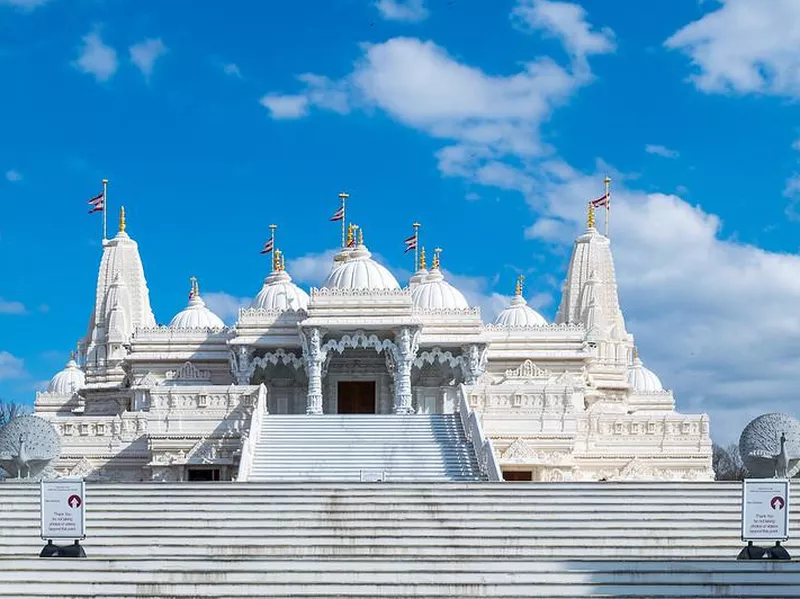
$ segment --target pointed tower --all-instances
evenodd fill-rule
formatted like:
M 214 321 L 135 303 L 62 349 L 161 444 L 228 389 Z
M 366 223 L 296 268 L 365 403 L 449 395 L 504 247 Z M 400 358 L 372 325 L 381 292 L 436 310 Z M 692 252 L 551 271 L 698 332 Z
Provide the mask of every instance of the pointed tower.
M 103 241 L 103 251 L 97 281 L 95 304 L 85 342 L 86 348 L 86 359 L 87 385 L 101 384 L 119 384 L 125 376 L 120 365 L 127 353 L 127 345 L 134 330 L 138 327 L 152 327 L 156 324 L 149 300 L 149 293 L 137 244 L 126 232 L 125 207 L 120 209 L 119 233 L 112 239 Z
M 586 340 L 597 347 L 597 358 L 606 366 L 600 366 L 601 370 L 610 368 L 605 382 L 611 386 L 616 386 L 624 381 L 623 370 L 629 365 L 633 341 L 632 336 L 627 333 L 622 312 L 620 308 L 614 267 L 609 238 L 596 231 L 594 220 L 594 208 L 590 203 L 586 230 L 575 242 L 566 278 L 562 288 L 561 303 L 555 320 L 556 324 L 582 324 L 586 330 Z

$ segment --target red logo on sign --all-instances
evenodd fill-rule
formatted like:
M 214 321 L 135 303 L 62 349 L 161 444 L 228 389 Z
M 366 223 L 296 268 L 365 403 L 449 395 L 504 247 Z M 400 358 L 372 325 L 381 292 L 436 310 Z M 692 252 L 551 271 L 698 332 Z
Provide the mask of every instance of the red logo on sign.
M 784 508 L 785 503 L 784 499 L 780 496 L 776 496 L 771 499 L 770 503 L 771 507 L 775 510 L 780 510 Z
M 80 496 L 73 494 L 68 498 L 67 502 L 70 507 L 74 509 L 76 509 L 80 507 L 82 503 Z

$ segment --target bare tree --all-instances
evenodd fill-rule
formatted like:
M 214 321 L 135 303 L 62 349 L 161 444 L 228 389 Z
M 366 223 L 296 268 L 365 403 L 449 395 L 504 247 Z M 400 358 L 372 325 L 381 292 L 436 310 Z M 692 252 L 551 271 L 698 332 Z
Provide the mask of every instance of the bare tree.
M 747 472 L 739 451 L 738 444 L 733 443 L 725 447 L 714 443 L 712 447 L 712 465 L 715 475 L 715 479 L 720 481 L 727 480 L 743 480 L 746 476 Z
M 0 428 L 8 422 L 8 421 L 17 416 L 26 414 L 30 412 L 30 408 L 28 406 L 0 399 Z

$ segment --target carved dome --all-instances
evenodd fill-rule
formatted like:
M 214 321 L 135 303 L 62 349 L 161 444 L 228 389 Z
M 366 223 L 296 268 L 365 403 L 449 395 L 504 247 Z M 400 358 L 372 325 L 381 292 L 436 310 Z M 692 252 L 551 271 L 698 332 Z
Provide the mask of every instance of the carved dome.
M 500 312 L 495 321 L 496 325 L 513 327 L 540 326 L 548 324 L 546 319 L 541 315 L 530 307 L 522 296 L 518 294 L 514 296 L 509 307 Z
M 343 251 L 339 263 L 335 266 L 323 284 L 325 288 L 350 289 L 400 289 L 400 285 L 388 269 L 371 259 L 371 254 L 364 245 L 360 245 L 353 249 Z
M 634 391 L 646 393 L 663 392 L 664 388 L 658 376 L 653 372 L 644 366 L 638 355 L 635 355 L 633 363 L 629 370 L 628 377 L 628 382 Z
M 307 293 L 292 282 L 290 275 L 284 270 L 275 270 L 265 280 L 262 288 L 251 305 L 252 308 L 259 309 L 282 311 L 293 310 L 291 311 L 306 310 L 309 302 L 309 297 Z
M 197 281 L 193 278 L 188 306 L 174 316 L 169 325 L 170 328 L 179 329 L 203 329 L 208 328 L 215 329 L 224 328 L 225 324 L 219 317 L 206 307 L 205 303 L 200 296 Z
M 85 374 L 78 366 L 74 359 L 70 359 L 65 368 L 56 374 L 50 381 L 47 388 L 47 393 L 57 393 L 67 395 L 71 395 L 81 389 L 85 384 Z
M 787 474 L 789 478 L 796 476 L 800 470 L 800 421 L 788 414 L 782 413 L 767 413 L 759 416 L 748 423 L 742 432 L 739 441 L 739 452 L 750 475 L 758 478 L 775 476 L 777 464 L 776 459 L 781 452 L 781 436 L 785 434 L 785 449 L 788 460 L 787 469 Z
M 445 280 L 439 268 L 433 268 L 412 291 L 412 300 L 415 307 L 420 309 L 441 310 L 445 309 L 452 310 L 464 310 L 469 309 L 469 304 L 461 292 Z

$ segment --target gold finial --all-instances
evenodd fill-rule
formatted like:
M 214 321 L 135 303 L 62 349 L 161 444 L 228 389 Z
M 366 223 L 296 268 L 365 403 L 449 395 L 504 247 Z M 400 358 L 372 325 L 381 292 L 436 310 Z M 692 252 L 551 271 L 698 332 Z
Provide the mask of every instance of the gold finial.
M 358 227 L 358 245 L 363 246 L 364 242 L 363 237 L 363 229 L 360 227 Z
M 282 271 L 281 264 L 282 252 L 276 249 L 273 254 L 273 269 L 276 271 Z
M 282 252 L 281 254 L 280 261 L 280 269 L 281 271 L 285 271 L 285 257 Z
M 426 262 L 426 256 L 425 247 L 423 246 L 420 251 L 419 266 L 419 270 L 426 270 L 427 267 Z
M 638 347 L 634 345 L 633 350 L 633 359 L 635 360 L 639 359 Z
M 347 232 L 347 247 L 352 247 L 352 246 L 354 242 L 354 231 L 355 227 L 356 226 L 351 223 L 348 227 Z
M 119 216 L 119 231 L 121 232 L 125 232 L 126 230 L 126 218 L 125 207 L 121 205 Z
M 340 192 L 338 195 L 339 198 L 343 201 L 347 200 L 350 197 L 348 193 L 344 192 Z
M 198 296 L 199 292 L 198 281 L 196 277 L 192 276 L 190 278 L 190 291 L 189 298 L 192 299 Z
M 522 296 L 523 292 L 523 284 L 525 277 L 524 275 L 519 275 L 517 278 L 515 293 L 518 296 Z
M 434 249 L 434 256 L 432 264 L 432 269 L 439 269 L 440 267 L 440 254 L 442 250 L 442 249 L 438 247 Z
M 595 210 L 594 205 L 590 202 L 588 207 L 587 224 L 587 228 L 592 229 L 595 227 Z

